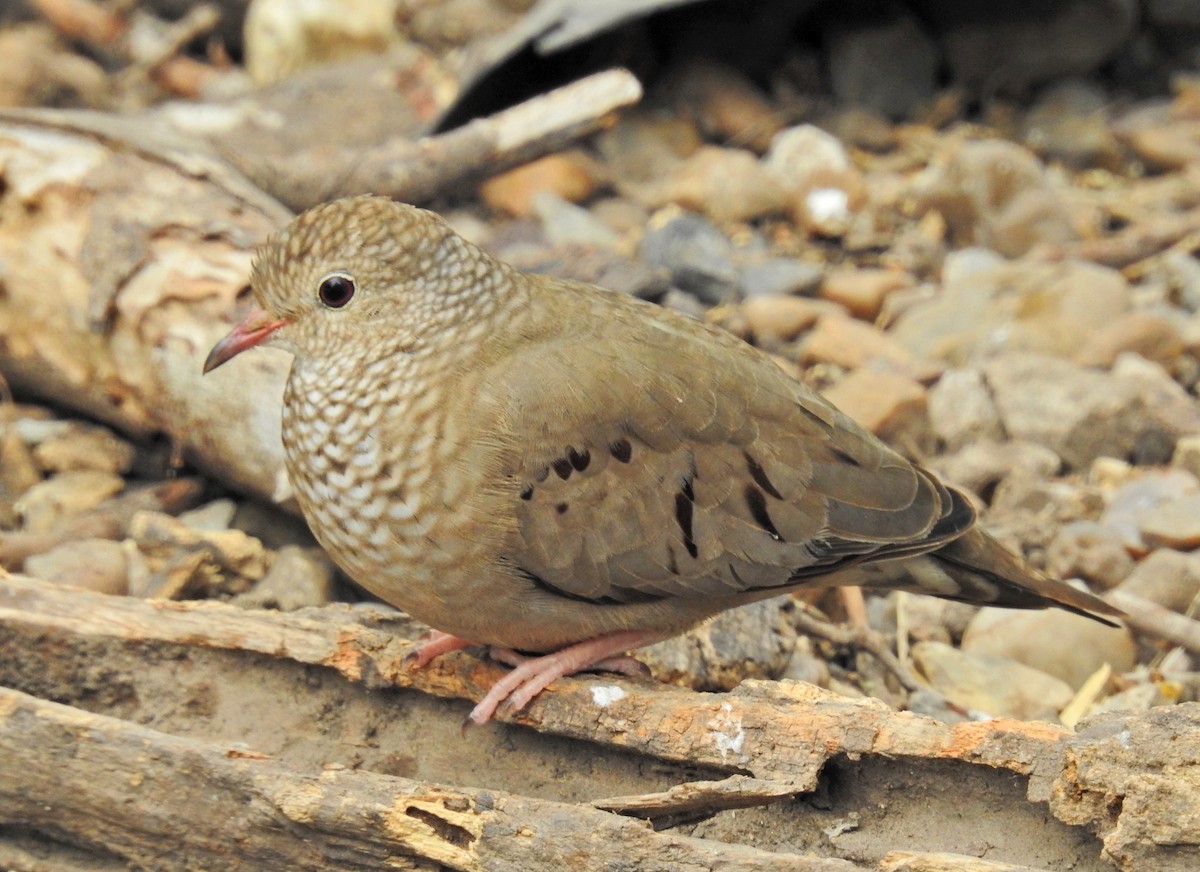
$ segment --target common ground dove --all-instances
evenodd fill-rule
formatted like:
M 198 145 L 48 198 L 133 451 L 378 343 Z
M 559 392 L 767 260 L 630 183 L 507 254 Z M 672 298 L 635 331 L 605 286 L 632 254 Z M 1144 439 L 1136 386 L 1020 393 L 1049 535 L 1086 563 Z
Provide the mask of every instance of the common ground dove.
M 855 582 L 843 570 L 864 562 L 927 555 L 909 573 L 892 573 L 882 585 L 978 603 L 1026 608 L 1056 605 L 1078 613 L 1121 614 L 1103 601 L 1033 571 L 977 527 L 967 499 L 893 451 L 741 339 L 683 315 L 598 287 L 519 272 L 459 237 L 436 214 L 381 198 L 361 197 L 322 205 L 300 216 L 259 253 L 251 282 L 259 306 L 211 350 L 205 372 L 264 341 L 295 355 L 284 399 L 282 434 L 288 470 L 313 533 L 346 572 L 374 594 L 437 629 L 414 657 L 419 666 L 444 652 L 481 642 L 515 668 L 491 688 L 469 719 L 482 724 L 502 702 L 519 710 L 556 678 L 591 667 L 628 669 L 634 662 L 622 653 L 680 633 L 727 608 L 800 589 Z

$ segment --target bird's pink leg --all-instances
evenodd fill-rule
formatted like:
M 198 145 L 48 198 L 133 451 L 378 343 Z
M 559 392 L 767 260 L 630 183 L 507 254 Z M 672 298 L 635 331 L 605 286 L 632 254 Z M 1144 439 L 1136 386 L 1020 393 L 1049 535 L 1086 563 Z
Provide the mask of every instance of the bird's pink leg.
M 611 661 L 625 668 L 632 658 L 614 656 L 660 641 L 664 634 L 650 631 L 622 631 L 580 642 L 543 656 L 532 657 L 523 661 L 494 685 L 466 719 L 468 724 L 482 725 L 488 721 L 502 703 L 512 711 L 520 711 L 539 693 L 557 679 Z
M 611 672 L 633 677 L 648 677 L 650 672 L 647 666 L 632 656 L 622 654 L 599 660 L 580 670 L 580 672 Z M 516 667 L 536 658 L 540 655 L 523 654 L 511 648 L 491 646 L 488 653 L 491 658 L 507 665 Z
M 416 669 L 422 668 L 434 659 L 442 654 L 468 647 L 475 643 L 438 630 L 431 630 L 423 638 L 417 648 L 406 656 L 405 661 L 409 668 Z

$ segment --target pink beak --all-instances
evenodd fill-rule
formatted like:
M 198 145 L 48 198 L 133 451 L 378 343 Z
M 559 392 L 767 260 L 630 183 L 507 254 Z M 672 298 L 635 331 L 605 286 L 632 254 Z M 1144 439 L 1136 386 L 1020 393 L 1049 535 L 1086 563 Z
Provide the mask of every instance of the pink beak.
M 273 332 L 289 323 L 285 320 L 272 320 L 266 312 L 258 308 L 253 308 L 244 319 L 213 347 L 205 361 L 203 371 L 206 374 L 225 363 L 241 352 L 264 342 Z

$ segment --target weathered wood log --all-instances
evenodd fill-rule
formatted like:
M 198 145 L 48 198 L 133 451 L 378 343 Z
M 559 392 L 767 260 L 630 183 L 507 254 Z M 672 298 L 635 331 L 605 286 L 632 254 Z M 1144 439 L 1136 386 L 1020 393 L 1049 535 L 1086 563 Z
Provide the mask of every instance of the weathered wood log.
M 289 359 L 276 351 L 257 355 L 234 373 L 219 372 L 201 379 L 201 365 L 209 347 L 227 330 L 245 290 L 254 249 L 291 218 L 289 212 L 191 137 L 169 126 L 166 119 L 129 121 L 96 112 L 0 111 L 0 164 L 4 172 L 0 197 L 0 259 L 6 265 L 0 302 L 0 370 L 15 388 L 77 408 L 135 434 L 167 433 L 200 467 L 253 494 L 281 501 L 289 496 L 279 437 L 279 407 Z M 530 159 L 592 129 L 620 105 L 636 100 L 640 90 L 630 74 L 615 71 L 602 79 L 576 85 L 568 94 L 550 95 L 459 131 L 389 150 L 362 164 L 391 176 L 390 192 L 427 196 L 438 191 L 440 182 Z M 601 106 L 586 103 L 597 87 L 608 96 Z
M 180 735 L 108 732 L 162 751 L 137 758 L 161 764 L 159 790 L 187 792 L 210 780 L 226 812 L 244 807 L 233 796 L 254 796 L 257 812 L 238 818 L 248 844 L 264 851 L 281 850 L 279 827 L 303 844 L 306 832 L 279 818 L 283 795 L 308 796 L 320 813 L 306 822 L 326 833 L 308 845 L 332 846 L 357 861 L 401 848 L 361 821 L 420 791 L 411 784 L 373 779 L 401 775 L 465 799 L 471 821 L 481 812 L 482 794 L 451 785 L 474 784 L 504 794 L 511 825 L 480 829 L 470 849 L 479 853 L 490 832 L 519 843 L 520 814 L 535 822 L 567 816 L 561 837 L 592 857 L 586 834 L 595 832 L 631 851 L 737 869 L 743 855 L 684 854 L 696 845 L 656 841 L 588 816 L 613 808 L 692 835 L 711 833 L 761 854 L 766 847 L 813 855 L 797 830 L 811 833 L 834 856 L 873 807 L 918 822 L 922 845 L 892 844 L 849 852 L 883 869 L 987 869 L 968 857 L 972 843 L 958 842 L 930 804 L 943 801 L 957 820 L 1003 815 L 1013 843 L 997 845 L 988 861 L 1015 867 L 1104 869 L 1095 830 L 1119 869 L 1190 869 L 1200 855 L 1200 705 L 1093 719 L 1077 733 L 1052 725 L 1002 721 L 949 725 L 791 682 L 750 681 L 729 694 L 702 694 L 657 684 L 596 676 L 558 681 L 509 727 L 501 725 L 456 736 L 469 699 L 478 699 L 501 669 L 469 653 L 449 655 L 414 673 L 403 664 L 421 627 L 380 607 L 333 607 L 292 614 L 244 611 L 215 602 L 173 603 L 107 597 L 15 576 L 0 578 L 0 684 L 119 718 L 137 720 Z M 43 762 L 15 768 L 43 773 L 19 784 L 0 772 L 5 822 L 88 846 L 115 795 L 110 773 L 146 765 L 105 768 L 84 748 L 72 747 L 63 757 L 85 761 L 65 779 L 80 795 L 70 826 L 54 829 L 44 807 L 64 808 L 44 766 L 59 765 L 27 737 L 15 743 Z M 137 828 L 114 839 L 119 856 L 145 868 L 190 868 L 170 859 L 151 864 L 136 846 L 148 838 L 169 858 L 204 845 L 163 825 L 151 835 Z M 24 729 L 34 722 L 84 743 L 96 740 L 72 714 L 21 699 Z M 484 868 L 549 868 L 563 856 L 548 853 L 547 865 L 519 866 L 530 858 L 509 859 Z M 533 796 L 568 803 L 554 812 L 528 804 Z M 234 742 L 244 763 L 215 768 Z M 1016 834 L 1036 819 L 1036 849 Z M 847 799 L 827 779 L 867 794 Z M 825 797 L 798 806 L 791 795 Z M 1057 861 L 1035 852 L 1055 845 Z M 0 836 L 0 852 L 19 849 Z M 265 868 L 254 863 L 207 868 Z M 259 768 L 261 754 L 277 760 Z
M 0 779 L 0 817 L 43 831 L 65 833 L 84 844 L 95 844 L 140 868 L 224 870 L 267 869 L 321 870 L 394 868 L 420 870 L 454 869 L 481 872 L 552 870 L 586 861 L 588 868 L 610 868 L 632 862 L 640 869 L 719 868 L 729 870 L 793 870 L 817 872 L 850 872 L 859 867 L 849 862 L 773 852 L 656 832 L 642 822 L 596 810 L 481 789 L 458 789 L 347 768 L 297 772 L 264 755 L 238 747 L 175 737 L 141 726 L 0 688 L 0 750 L 8 773 Z

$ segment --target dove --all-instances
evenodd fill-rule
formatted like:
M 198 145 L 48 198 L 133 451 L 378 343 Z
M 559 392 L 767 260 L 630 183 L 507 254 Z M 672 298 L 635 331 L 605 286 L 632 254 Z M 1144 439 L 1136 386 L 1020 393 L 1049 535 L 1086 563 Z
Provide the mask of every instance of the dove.
M 481 644 L 513 668 L 492 686 L 467 719 L 484 724 L 501 705 L 518 711 L 559 677 L 592 668 L 634 673 L 639 666 L 627 652 L 679 634 L 732 607 L 796 591 L 863 581 L 852 569 L 876 561 L 910 560 L 911 571 L 882 573 L 879 585 L 974 603 L 1021 608 L 1059 607 L 1101 620 L 1121 613 L 1097 597 L 1036 571 L 982 530 L 967 496 L 898 454 L 753 347 L 726 331 L 645 301 L 591 285 L 519 272 L 459 236 L 436 213 L 370 195 L 313 207 L 268 241 L 256 257 L 250 281 L 257 306 L 211 349 L 205 373 L 260 344 L 282 348 L 294 355 L 281 410 L 284 456 L 298 503 L 316 538 L 347 574 L 368 591 L 434 628 L 412 658 L 417 668 L 448 651 Z

